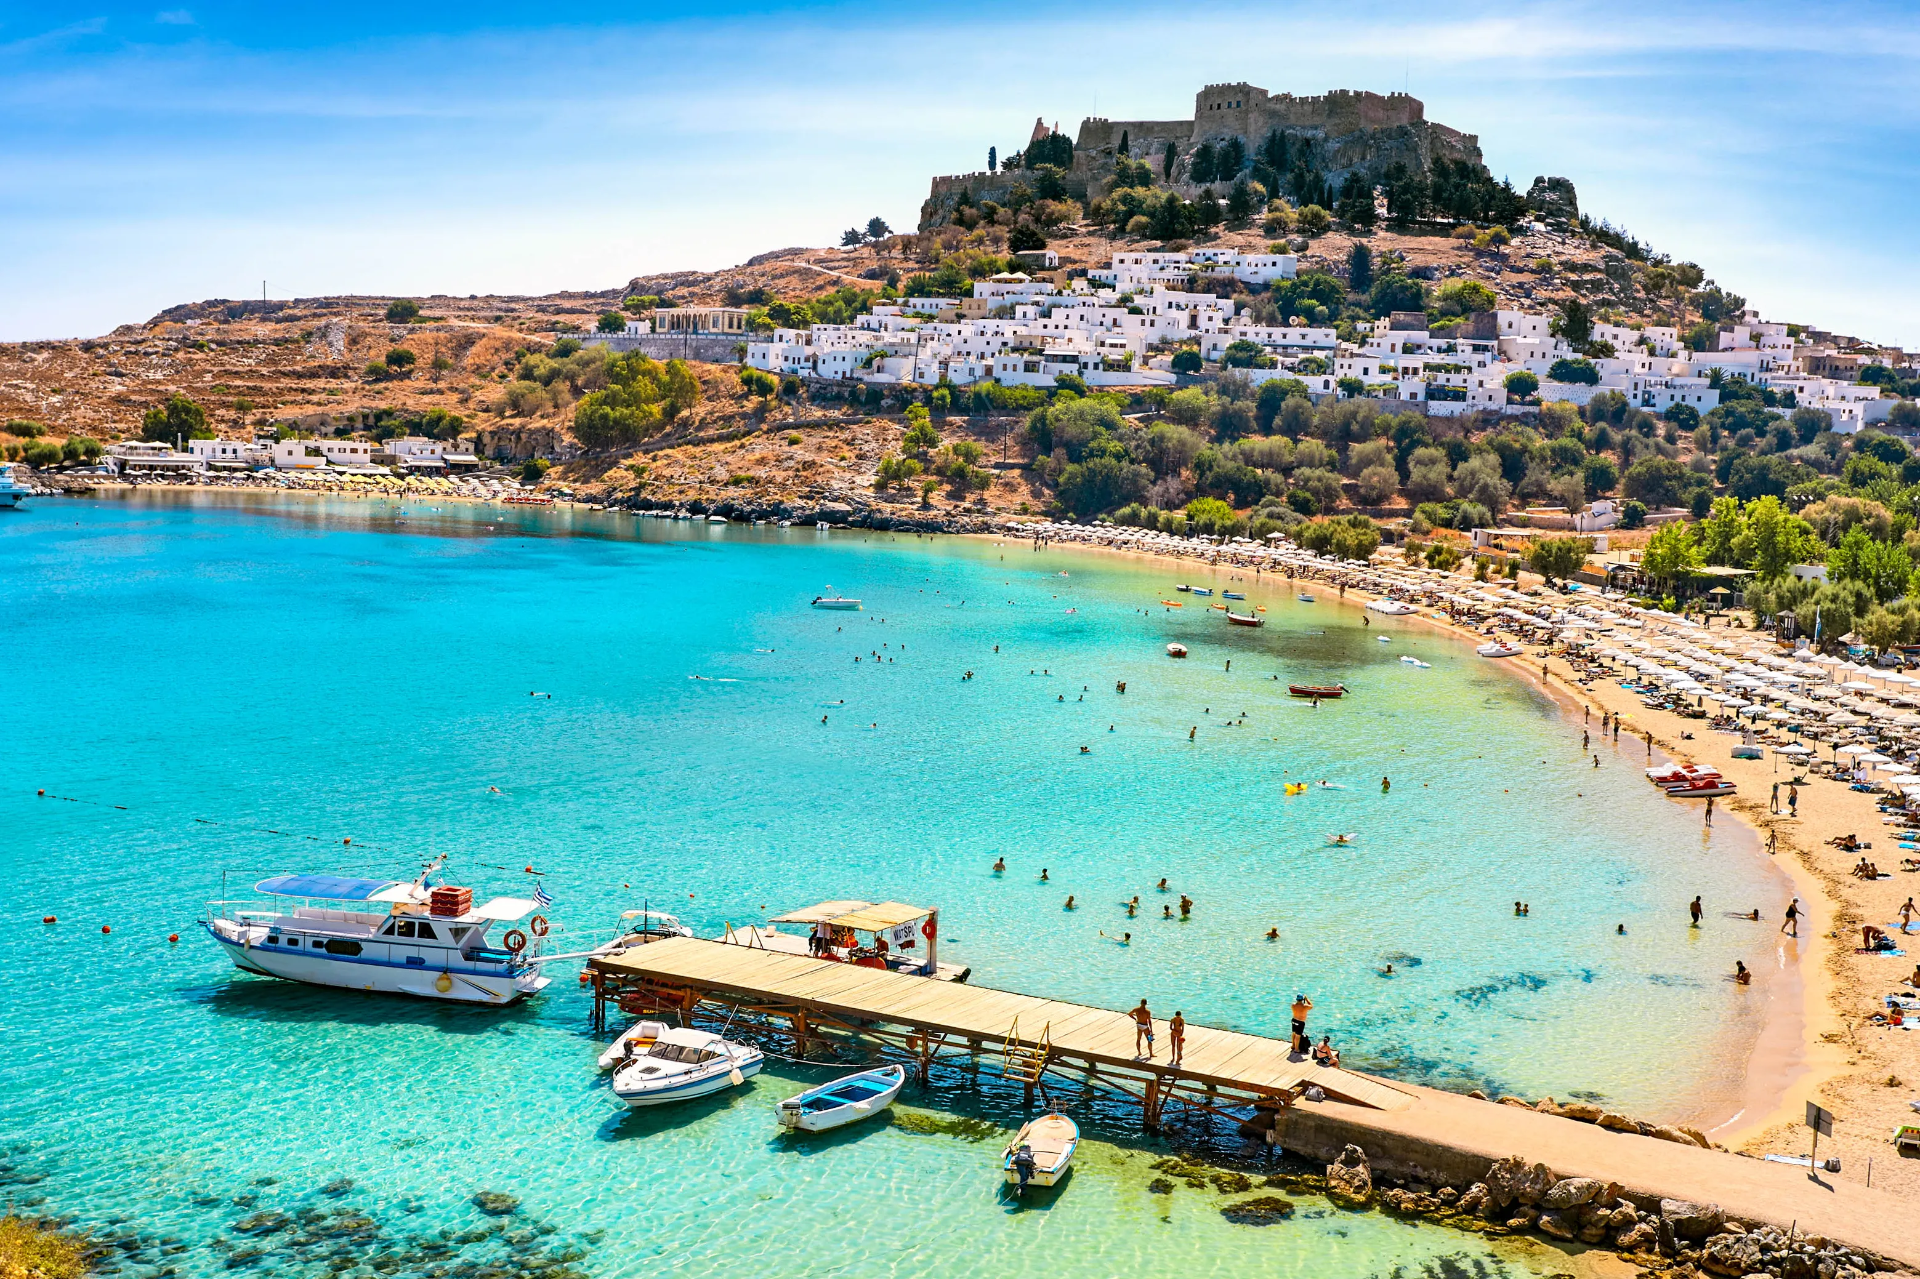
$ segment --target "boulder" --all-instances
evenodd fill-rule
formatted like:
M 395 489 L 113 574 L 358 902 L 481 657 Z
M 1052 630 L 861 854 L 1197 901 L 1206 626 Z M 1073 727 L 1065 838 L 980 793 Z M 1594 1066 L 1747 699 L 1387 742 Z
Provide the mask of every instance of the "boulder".
M 1466 1214 L 1475 1214 L 1489 1201 L 1489 1189 L 1484 1183 L 1475 1183 L 1459 1197 L 1457 1207 L 1460 1212 Z
M 1702 1240 L 1717 1232 L 1725 1222 L 1724 1212 L 1716 1205 L 1669 1199 L 1662 1199 L 1660 1207 L 1661 1218 L 1670 1226 L 1675 1237 L 1682 1240 Z
M 1557 1212 L 1547 1211 L 1540 1214 L 1536 1223 L 1539 1230 L 1553 1238 L 1571 1241 L 1576 1238 L 1577 1232 L 1564 1216 Z
M 1373 1196 L 1371 1170 L 1364 1151 L 1356 1145 L 1347 1145 L 1335 1162 L 1326 1167 L 1326 1195 L 1335 1202 L 1357 1207 L 1369 1205 Z
M 1708 1144 L 1703 1138 L 1696 1140 L 1694 1135 L 1686 1130 L 1666 1125 L 1653 1125 L 1648 1135 L 1657 1139 L 1682 1144 L 1704 1147 Z
M 1597 1120 L 1598 1125 L 1609 1130 L 1631 1133 L 1638 1133 L 1642 1130 L 1638 1122 L 1626 1116 L 1613 1112 L 1603 1112 Z
M 1607 1184 L 1594 1179 L 1577 1177 L 1557 1181 L 1549 1187 L 1541 1202 L 1546 1209 L 1559 1212 L 1590 1203 L 1601 1195 Z
M 1576 1101 L 1570 1101 L 1559 1106 L 1558 1110 L 1562 1116 L 1583 1122 L 1594 1123 L 1598 1121 L 1604 1112 L 1602 1108 L 1591 1103 Z
M 1615 1246 L 1625 1252 L 1641 1252 L 1648 1251 L 1655 1247 L 1658 1235 L 1652 1224 L 1645 1222 L 1638 1222 L 1617 1231 L 1615 1238 Z
M 1518 1097 L 1504 1094 L 1499 1100 L 1499 1104 L 1525 1109 L 1533 1109 L 1533 1105 Z
M 1509 1230 L 1525 1230 L 1531 1228 L 1541 1215 L 1537 1208 L 1527 1207 L 1517 1208 L 1514 1213 L 1505 1223 Z
M 1510 1156 L 1494 1163 L 1488 1171 L 1485 1182 L 1492 1202 L 1502 1207 L 1514 1203 L 1530 1205 L 1540 1203 L 1555 1179 L 1544 1164 L 1529 1165 L 1518 1156 Z
M 1756 1242 L 1741 1235 L 1718 1235 L 1710 1239 L 1702 1251 L 1701 1266 L 1714 1274 L 1737 1277 L 1763 1270 L 1761 1251 Z
M 1599 1245 L 1604 1243 L 1609 1236 L 1605 1225 L 1590 1223 L 1579 1229 L 1577 1236 L 1579 1242 L 1590 1245 Z
M 1568 178 L 1557 176 L 1536 176 L 1525 198 L 1528 208 L 1548 220 L 1559 220 L 1574 224 L 1579 218 L 1576 187 Z

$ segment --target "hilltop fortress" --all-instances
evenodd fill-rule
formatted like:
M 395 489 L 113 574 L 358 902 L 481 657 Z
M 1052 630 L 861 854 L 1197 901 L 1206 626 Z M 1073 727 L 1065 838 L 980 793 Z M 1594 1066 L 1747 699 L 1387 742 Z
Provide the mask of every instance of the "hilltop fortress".
M 1310 165 L 1336 187 L 1353 171 L 1377 182 L 1395 162 L 1417 172 L 1429 172 L 1435 159 L 1483 165 L 1477 137 L 1425 119 L 1423 102 L 1404 93 L 1382 95 L 1368 91 L 1338 90 L 1314 97 L 1279 94 L 1242 82 L 1206 86 L 1196 94 L 1193 118 L 1173 121 L 1086 119 L 1078 126 L 1067 183 L 1069 193 L 1083 200 L 1111 178 L 1123 143 L 1130 158 L 1151 164 L 1156 179 L 1192 198 L 1205 183 L 1192 181 L 1193 154 L 1204 144 L 1218 145 L 1236 137 L 1250 156 L 1276 133 L 1285 138 L 1289 155 Z M 973 201 L 1003 199 L 1023 174 L 1003 171 L 936 177 L 920 215 L 923 230 L 947 221 L 963 189 Z M 1032 141 L 1044 139 L 1051 131 L 1037 123 Z M 1167 163 L 1168 147 L 1174 152 L 1170 170 Z

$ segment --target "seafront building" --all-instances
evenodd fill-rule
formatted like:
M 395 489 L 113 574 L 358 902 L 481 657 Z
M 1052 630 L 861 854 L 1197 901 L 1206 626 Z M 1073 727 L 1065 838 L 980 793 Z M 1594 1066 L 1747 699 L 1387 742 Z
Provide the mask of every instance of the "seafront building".
M 1092 388 L 1145 388 L 1183 384 L 1171 361 L 1179 348 L 1195 349 L 1209 365 L 1241 364 L 1250 379 L 1296 378 L 1314 399 L 1358 395 L 1416 405 L 1428 415 L 1529 411 L 1549 400 L 1584 405 L 1601 393 L 1618 392 L 1636 407 L 1659 413 L 1682 404 L 1703 415 L 1720 404 L 1720 382 L 1733 376 L 1793 397 L 1792 404 L 1827 411 L 1840 434 L 1885 421 L 1892 404 L 1877 387 L 1851 382 L 1827 349 L 1796 341 L 1784 324 L 1764 322 L 1752 310 L 1720 329 L 1714 350 L 1691 350 L 1674 327 L 1596 324 L 1586 350 L 1612 348 L 1613 355 L 1588 356 L 1553 331 L 1552 315 L 1504 309 L 1433 321 L 1423 312 L 1397 312 L 1359 327 L 1355 342 L 1291 316 L 1280 326 L 1256 323 L 1246 300 L 1203 291 L 1226 278 L 1260 287 L 1297 275 L 1295 255 L 1203 251 L 1129 251 L 1065 284 L 1013 272 L 974 282 L 970 298 L 904 298 L 875 305 L 852 323 L 776 329 L 746 343 L 746 364 L 779 375 L 863 383 L 967 386 L 978 382 L 1049 387 L 1070 374 Z M 1540 386 L 1524 403 L 1506 389 L 1510 374 L 1531 373 Z

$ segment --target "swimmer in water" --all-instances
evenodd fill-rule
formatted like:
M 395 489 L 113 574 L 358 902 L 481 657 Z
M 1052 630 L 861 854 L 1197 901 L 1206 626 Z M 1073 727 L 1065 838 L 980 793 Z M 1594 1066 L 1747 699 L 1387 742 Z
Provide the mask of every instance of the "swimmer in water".
M 1074 895 L 1069 895 L 1065 902 L 1063 909 L 1070 911 L 1075 909 L 1075 899 Z
M 1163 877 L 1158 881 L 1157 890 L 1163 892 L 1169 891 L 1167 879 Z
M 995 874 L 1004 873 L 1006 868 L 1003 856 L 1002 858 L 997 858 L 993 865 L 992 870 Z
M 1170 905 L 1163 906 L 1163 919 L 1172 919 L 1172 909 Z
M 1390 977 L 1394 975 L 1394 968 L 1392 963 L 1388 961 L 1381 973 L 1382 976 Z
M 1625 935 L 1626 931 L 1624 924 L 1625 923 L 1617 924 L 1617 935 Z
M 1043 868 L 1039 875 L 1039 882 L 1048 882 L 1049 879 L 1048 868 Z
M 1277 941 L 1279 937 L 1277 926 L 1271 927 L 1266 935 L 1266 939 L 1270 941 Z
M 1182 918 L 1189 916 L 1193 905 L 1192 900 L 1183 893 L 1179 900 L 1180 913 Z

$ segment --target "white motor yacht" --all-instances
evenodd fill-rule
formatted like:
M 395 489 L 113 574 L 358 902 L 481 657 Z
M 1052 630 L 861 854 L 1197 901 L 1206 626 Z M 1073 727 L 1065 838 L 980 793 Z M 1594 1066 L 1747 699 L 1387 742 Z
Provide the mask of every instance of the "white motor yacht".
M 359 879 L 323 874 L 284 874 L 258 882 L 255 891 L 289 904 L 262 910 L 236 909 L 256 903 L 213 902 L 202 925 L 242 971 L 317 985 L 484 1005 L 504 1005 L 544 989 L 552 980 L 542 974 L 540 948 L 551 926 L 536 912 L 547 900 L 498 897 L 474 909 L 470 888 L 428 885 L 427 878 L 440 865 L 436 859 L 412 882 Z M 510 928 L 496 944 L 488 935 L 494 923 L 516 923 L 530 915 L 526 929 Z
M 636 1054 L 615 1068 L 611 1085 L 616 1096 L 626 1105 L 637 1109 L 705 1096 L 742 1083 L 761 1069 L 764 1054 L 750 1045 L 727 1041 L 717 1034 L 686 1028 L 667 1028 L 642 1049 L 636 1041 Z
M 15 477 L 13 463 L 0 463 L 0 509 L 16 508 L 22 505 L 26 499 L 34 494 L 34 489 L 20 483 Z

